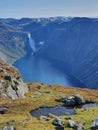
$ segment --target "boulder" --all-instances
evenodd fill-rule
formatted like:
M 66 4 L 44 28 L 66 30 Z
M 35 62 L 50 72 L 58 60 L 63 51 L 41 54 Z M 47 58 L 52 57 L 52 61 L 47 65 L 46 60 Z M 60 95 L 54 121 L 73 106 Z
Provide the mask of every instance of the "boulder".
M 2 62 L 0 62 L 0 67 L 1 71 L 2 69 L 5 71 L 2 71 L 2 76 L 0 78 L 1 78 L 0 80 L 0 98 L 3 98 L 1 99 L 6 98 L 2 95 L 1 94 L 2 93 L 6 94 L 8 98 L 14 99 L 25 98 L 25 95 L 28 91 L 28 86 L 24 83 L 20 74 L 17 69 L 9 64 Z
M 96 118 L 92 123 L 90 127 L 91 130 L 98 130 L 98 118 Z
M 75 106 L 75 99 L 72 95 L 72 97 L 69 97 L 69 98 L 65 100 L 65 104 L 67 107 L 71 106 Z
M 83 97 L 82 97 L 79 95 L 74 95 L 70 97 L 69 97 L 65 100 L 65 104 L 67 107 L 71 107 L 72 105 L 72 107 L 82 105 L 84 102 Z
M 68 119 L 68 127 L 73 128 L 75 128 L 75 123 L 72 119 Z
M 15 90 L 14 91 L 11 85 L 7 88 L 7 95 L 13 99 L 13 100 L 18 99 L 18 96 Z
M 0 73 L 4 72 L 4 69 L 2 68 L 0 68 Z
M 20 84 L 16 86 L 10 85 L 8 86 L 7 91 L 7 95 L 13 99 L 14 101 L 14 99 L 25 98 L 25 94 L 28 92 L 28 88 L 23 82 L 23 81 L 18 82 L 20 81 L 16 81 Z
M 76 124 L 75 129 L 76 130 L 85 130 L 84 126 L 81 124 Z
M 1 130 L 14 130 L 16 129 L 12 126 L 6 127 L 8 126 L 5 127 Z
M 1 108 L 0 109 L 0 114 L 5 114 L 8 110 L 8 108 L 7 107 L 3 107 Z
M 54 125 L 58 126 L 62 126 L 63 124 L 63 119 L 57 117 L 57 118 L 54 119 L 53 124 Z
M 74 95 L 75 103 L 76 107 L 78 105 L 82 105 L 84 102 L 83 97 L 79 95 Z

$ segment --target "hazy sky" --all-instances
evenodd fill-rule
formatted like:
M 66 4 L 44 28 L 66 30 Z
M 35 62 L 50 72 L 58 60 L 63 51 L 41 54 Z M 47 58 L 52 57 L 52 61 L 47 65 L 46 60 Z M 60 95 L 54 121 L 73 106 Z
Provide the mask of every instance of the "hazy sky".
M 27 17 L 42 17 L 59 16 L 81 16 L 94 17 L 98 16 L 98 0 L 0 0 L 0 17 L 12 17 L 16 18 Z

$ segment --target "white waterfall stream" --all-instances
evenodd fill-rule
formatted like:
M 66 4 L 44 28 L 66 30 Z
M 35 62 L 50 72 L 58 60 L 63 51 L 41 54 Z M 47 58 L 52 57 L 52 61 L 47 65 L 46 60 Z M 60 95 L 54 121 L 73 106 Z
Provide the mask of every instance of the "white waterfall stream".
M 29 43 L 31 48 L 32 48 L 34 54 L 36 51 L 35 42 L 33 38 L 32 38 L 30 33 L 28 33 Z

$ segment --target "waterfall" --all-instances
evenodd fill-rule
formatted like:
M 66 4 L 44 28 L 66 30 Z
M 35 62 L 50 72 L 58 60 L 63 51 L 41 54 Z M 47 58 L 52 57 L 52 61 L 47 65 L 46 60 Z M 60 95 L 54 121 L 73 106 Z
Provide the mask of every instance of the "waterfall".
M 36 51 L 35 42 L 33 38 L 32 38 L 30 33 L 28 33 L 29 43 L 29 44 L 32 49 L 34 54 Z

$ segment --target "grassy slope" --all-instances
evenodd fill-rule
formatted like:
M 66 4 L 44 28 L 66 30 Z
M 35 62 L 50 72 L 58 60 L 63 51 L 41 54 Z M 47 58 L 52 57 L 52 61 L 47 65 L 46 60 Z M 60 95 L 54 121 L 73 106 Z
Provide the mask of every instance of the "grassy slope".
M 54 106 L 58 106 L 62 104 L 60 103 L 55 101 L 55 99 L 58 99 L 65 96 L 71 96 L 69 95 L 79 94 L 84 97 L 84 99 L 88 101 L 92 101 L 98 103 L 98 90 L 92 90 L 76 88 L 69 88 L 61 86 L 54 86 L 42 85 L 39 83 L 34 83 L 32 84 L 28 83 L 28 85 L 30 88 L 30 90 L 25 99 L 16 100 L 12 101 L 6 100 L 0 100 L 0 106 L 5 106 L 5 105 L 9 107 L 9 111 L 5 114 L 4 115 L 0 115 L 0 129 L 5 126 L 8 125 L 13 125 L 15 126 L 17 130 L 55 130 L 55 126 L 52 125 L 52 123 L 53 119 L 52 119 L 48 122 L 47 122 L 43 120 L 40 121 L 30 115 L 29 111 L 36 109 L 40 107 L 49 106 L 47 107 Z M 89 130 L 89 127 L 93 119 L 96 119 L 94 118 L 98 117 L 98 108 L 91 108 L 84 111 L 82 111 L 79 109 L 77 109 L 76 114 L 72 116 L 75 122 L 79 123 L 80 122 L 85 126 L 87 130 Z M 67 125 L 67 121 L 65 118 L 65 116 L 63 116 L 65 123 L 65 128 Z M 37 86 L 42 86 L 41 89 L 38 89 Z M 66 130 L 71 130 L 70 128 L 66 128 Z M 47 93 L 47 91 L 49 92 L 51 93 Z

